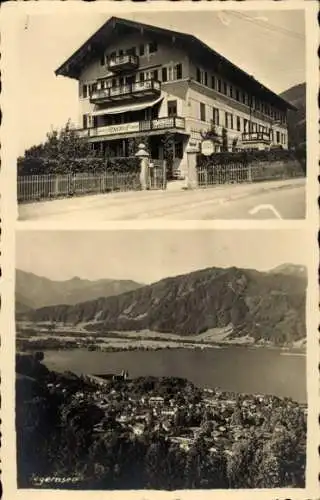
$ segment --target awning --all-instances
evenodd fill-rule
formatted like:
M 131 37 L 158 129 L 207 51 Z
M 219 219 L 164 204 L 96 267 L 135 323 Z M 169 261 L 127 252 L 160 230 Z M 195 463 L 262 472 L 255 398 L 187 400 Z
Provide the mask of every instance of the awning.
M 146 109 L 153 106 L 162 100 L 163 100 L 164 96 L 162 95 L 155 100 L 147 102 L 133 104 L 133 103 L 120 106 L 103 109 L 101 109 L 92 112 L 92 116 L 107 115 L 118 114 L 131 111 L 136 111 Z

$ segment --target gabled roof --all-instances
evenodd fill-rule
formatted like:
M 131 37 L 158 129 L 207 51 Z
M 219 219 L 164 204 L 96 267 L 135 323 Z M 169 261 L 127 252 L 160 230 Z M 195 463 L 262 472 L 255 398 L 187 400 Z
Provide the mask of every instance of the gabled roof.
M 263 96 L 282 109 L 296 109 L 294 106 L 256 80 L 253 76 L 248 74 L 211 48 L 195 36 L 142 23 L 116 17 L 111 17 L 75 52 L 55 71 L 55 74 L 65 76 L 71 78 L 78 79 L 85 64 L 90 61 L 94 57 L 101 57 L 108 43 L 111 42 L 115 34 L 125 36 L 133 32 L 147 33 L 156 39 L 165 38 L 169 40 L 195 58 L 201 63 L 201 61 L 209 62 L 213 70 L 218 69 L 221 74 L 256 94 Z

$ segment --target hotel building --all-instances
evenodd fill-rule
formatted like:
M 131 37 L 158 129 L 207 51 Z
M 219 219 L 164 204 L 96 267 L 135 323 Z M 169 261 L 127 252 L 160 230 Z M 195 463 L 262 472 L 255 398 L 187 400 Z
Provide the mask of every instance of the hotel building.
M 80 115 L 80 135 L 85 137 L 107 155 L 126 156 L 132 153 L 132 138 L 148 139 L 148 145 L 152 159 L 164 159 L 164 139 L 169 136 L 174 139 L 172 176 L 184 176 L 187 165 L 187 150 L 198 149 L 204 133 L 214 125 L 216 131 L 221 137 L 223 128 L 227 133 L 228 149 L 265 149 L 274 146 L 288 148 L 287 111 L 295 108 L 269 89 L 194 36 L 123 19 L 112 17 L 56 70 L 56 74 L 78 80 L 79 87 Z M 215 147 L 218 152 L 222 144 L 217 143 Z

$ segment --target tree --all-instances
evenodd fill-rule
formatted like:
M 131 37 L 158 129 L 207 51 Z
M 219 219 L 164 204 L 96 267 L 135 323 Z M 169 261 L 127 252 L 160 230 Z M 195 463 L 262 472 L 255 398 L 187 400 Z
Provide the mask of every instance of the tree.
M 234 444 L 232 448 L 232 454 L 228 457 L 227 474 L 230 488 L 250 488 L 254 487 L 256 475 L 256 463 L 255 458 L 259 450 L 261 443 L 255 434 L 251 434 L 250 438 L 244 439 Z
M 223 152 L 227 152 L 228 150 L 228 138 L 227 131 L 225 127 L 223 127 L 222 132 L 222 150 Z
M 170 132 L 166 132 L 162 138 L 163 149 L 164 153 L 164 159 L 166 163 L 167 172 L 169 172 L 169 177 L 171 177 L 173 173 L 174 150 L 175 140 L 175 134 Z
M 24 157 L 18 158 L 18 173 L 21 175 L 30 175 L 38 172 L 42 170 L 47 170 L 50 165 L 50 173 L 61 171 L 69 172 L 72 171 L 73 163 L 90 159 L 93 160 L 101 157 L 100 153 L 94 149 L 91 143 L 85 137 L 80 137 L 75 129 L 69 120 L 65 126 L 59 130 L 54 129 L 49 132 L 44 143 L 39 145 L 33 146 L 25 151 Z
M 242 426 L 243 424 L 243 415 L 241 409 L 241 408 L 236 406 L 232 415 L 231 418 L 230 424 L 234 426 Z
M 47 140 L 43 146 L 43 155 L 49 158 L 55 158 L 62 161 L 77 158 L 84 158 L 97 156 L 97 152 L 93 149 L 91 144 L 84 138 L 79 137 L 75 129 L 72 125 L 69 119 L 67 123 L 60 131 L 53 130 L 47 134 Z
M 151 444 L 145 456 L 145 467 L 147 484 L 148 488 L 157 489 L 166 489 L 166 484 L 167 478 L 166 471 L 163 465 L 165 463 L 168 452 L 168 447 L 166 442 L 161 438 Z
M 41 351 L 36 351 L 34 355 L 35 361 L 41 362 L 42 360 L 43 362 L 44 357 L 44 353 Z
M 238 138 L 234 138 L 232 142 L 232 151 L 235 152 L 237 148 Z
M 221 142 L 221 138 L 217 131 L 214 123 L 213 120 L 211 120 L 210 127 L 208 130 L 200 132 L 201 136 L 203 140 L 210 140 L 214 143 L 216 144 L 220 144 Z

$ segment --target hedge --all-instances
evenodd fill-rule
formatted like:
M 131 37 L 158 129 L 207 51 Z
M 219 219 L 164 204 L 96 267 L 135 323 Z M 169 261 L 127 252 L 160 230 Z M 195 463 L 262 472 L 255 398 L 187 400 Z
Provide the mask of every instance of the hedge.
M 210 156 L 205 156 L 201 154 L 197 154 L 197 167 L 203 169 L 215 165 L 227 165 L 237 163 L 241 163 L 244 165 L 257 162 L 268 162 L 272 163 L 277 162 L 283 162 L 292 163 L 297 161 L 301 164 L 301 168 L 305 171 L 306 156 L 304 151 L 296 151 L 280 149 L 271 149 L 271 150 L 231 152 L 227 152 L 215 153 Z
M 140 167 L 140 160 L 135 157 L 117 157 L 105 159 L 106 158 L 76 158 L 69 160 L 59 160 L 40 157 L 27 157 L 18 159 L 18 176 L 39 175 L 47 175 L 54 174 L 59 175 L 81 173 L 81 172 L 92 173 L 99 173 L 106 172 L 110 173 L 115 172 L 120 172 L 124 173 L 129 172 L 138 172 Z

